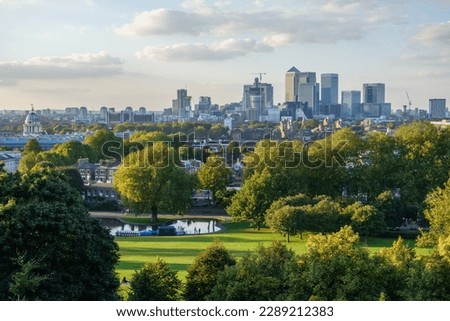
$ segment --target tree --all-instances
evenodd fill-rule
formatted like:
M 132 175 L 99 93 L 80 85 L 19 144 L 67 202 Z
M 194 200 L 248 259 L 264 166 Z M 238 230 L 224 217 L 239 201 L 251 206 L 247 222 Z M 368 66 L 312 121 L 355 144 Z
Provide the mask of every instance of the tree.
M 37 154 L 42 151 L 42 148 L 38 142 L 35 138 L 33 138 L 29 140 L 28 141 L 24 147 L 24 149 L 22 153 L 23 156 L 33 153 Z
M 410 124 L 399 126 L 395 132 L 395 136 L 398 146 L 398 152 L 401 164 L 400 179 L 401 195 L 409 204 L 415 204 L 419 207 L 425 199 L 426 195 L 434 189 L 444 183 L 448 178 L 448 172 L 449 164 L 448 155 L 449 151 L 448 138 L 448 132 L 440 130 L 435 126 L 428 122 L 415 122 Z
M 224 270 L 226 267 L 235 265 L 236 261 L 226 249 L 222 243 L 216 241 L 196 257 L 193 263 L 189 268 L 184 292 L 184 299 L 191 301 L 199 301 L 204 300 L 211 292 L 213 287 L 216 285 L 219 272 Z
M 337 131 L 323 139 L 316 141 L 309 145 L 305 154 L 304 159 L 305 166 L 310 170 L 307 173 L 307 194 L 312 195 L 319 195 L 340 196 L 345 189 L 350 190 L 354 189 L 353 185 L 355 180 L 351 179 L 356 176 L 354 172 L 358 169 L 361 152 L 364 150 L 364 142 L 349 128 L 345 128 Z
M 290 236 L 296 235 L 299 230 L 299 225 L 303 218 L 304 214 L 299 207 L 285 206 L 273 211 L 269 211 L 265 217 L 266 223 L 270 228 L 276 232 L 287 235 L 287 241 L 290 242 Z
M 359 177 L 355 177 L 355 181 L 359 183 L 359 191 L 367 194 L 369 201 L 372 201 L 382 193 L 388 190 L 393 190 L 402 186 L 401 181 L 402 174 L 401 159 L 398 154 L 398 144 L 395 138 L 376 131 L 368 134 L 367 139 L 366 151 L 363 158 L 363 165 L 361 169 Z
M 265 247 L 261 245 L 258 247 L 255 255 L 249 255 L 245 256 L 239 260 L 236 265 L 224 269 L 219 275 L 216 284 L 207 298 L 208 300 L 231 301 L 257 301 L 280 300 L 285 299 L 286 294 L 286 290 L 288 286 L 287 266 L 293 263 L 296 257 L 294 252 L 279 242 L 274 242 L 271 246 Z
M 21 173 L 25 173 L 31 170 L 37 163 L 37 154 L 33 152 L 30 152 L 22 157 L 19 163 L 18 167 L 18 171 Z
M 191 198 L 194 187 L 194 181 L 192 177 L 183 170 L 176 162 L 176 158 L 174 149 L 161 142 L 157 142 L 152 146 L 130 154 L 126 157 L 114 175 L 114 185 L 116 189 L 121 195 L 123 202 L 130 207 L 136 212 L 143 213 L 151 213 L 153 221 L 156 222 L 159 210 L 169 211 L 179 214 L 185 213 L 191 202 Z
M 407 290 L 411 275 L 411 271 L 415 264 L 415 251 L 406 245 L 400 237 L 398 240 L 394 242 L 390 248 L 384 248 L 378 251 L 374 255 L 374 260 L 378 277 L 380 290 L 384 293 L 384 297 L 388 300 L 406 300 L 409 294 Z
M 117 156 L 117 152 L 112 155 L 108 148 L 113 147 L 119 148 L 122 141 L 119 137 L 115 136 L 113 132 L 106 129 L 95 130 L 94 134 L 86 136 L 84 141 L 84 145 L 89 146 L 93 154 L 93 161 L 98 161 L 102 159 L 108 158 L 112 156 Z
M 437 245 L 440 239 L 446 239 L 450 234 L 450 178 L 444 185 L 443 187 L 439 187 L 427 195 L 425 202 L 426 206 L 424 213 L 424 215 L 430 226 L 429 231 L 423 233 L 420 239 L 420 245 Z
M 283 191 L 278 188 L 279 177 L 275 177 L 271 175 L 269 170 L 265 169 L 260 173 L 257 172 L 245 180 L 241 188 L 232 198 L 231 204 L 226 209 L 228 214 L 232 216 L 234 220 L 249 220 L 253 222 L 258 230 L 259 230 L 265 219 L 265 213 L 273 201 L 282 196 Z
M 419 301 L 450 301 L 450 262 L 444 257 L 449 255 L 448 251 L 445 255 L 440 248 L 439 250 L 434 252 L 429 256 L 423 256 L 416 260 L 411 271 L 411 275 L 408 279 L 408 284 L 406 292 L 406 297 L 408 300 Z
M 351 225 L 353 230 L 359 233 L 364 236 L 366 243 L 367 241 L 367 236 L 377 235 L 377 234 L 386 231 L 386 225 L 384 219 L 383 213 L 377 210 L 374 206 L 370 205 L 364 205 L 358 202 L 346 207 L 344 211 L 350 216 L 352 221 Z
M 396 196 L 392 191 L 384 191 L 376 197 L 376 198 L 371 204 L 375 206 L 384 216 L 384 219 L 388 227 L 396 227 L 400 226 L 403 222 L 402 218 L 405 217 L 405 205 L 401 198 Z
M 131 301 L 174 301 L 179 299 L 179 293 L 181 286 L 181 281 L 178 279 L 176 271 L 172 271 L 166 262 L 158 258 L 155 263 L 146 263 L 142 269 L 134 273 L 130 282 L 130 293 L 128 299 Z
M 58 172 L 46 170 L 42 172 L 32 172 L 22 175 L 0 175 L 0 247 L 2 251 L 2 260 L 0 260 L 0 301 L 19 298 L 31 300 L 113 300 L 117 298 L 116 291 L 119 285 L 114 269 L 119 257 L 117 245 L 107 229 L 101 226 L 97 220 L 91 217 L 83 206 L 81 196 L 67 183 L 67 178 Z
M 218 140 L 228 136 L 228 128 L 220 124 L 216 124 L 212 125 L 208 132 L 209 139 Z
M 359 238 L 357 234 L 353 232 L 351 228 L 347 226 L 342 228 L 339 232 L 325 235 L 320 234 L 311 236 L 308 240 L 308 251 L 299 261 L 300 266 L 296 269 L 302 274 L 293 273 L 289 283 L 290 287 L 287 292 L 290 300 L 377 300 L 380 295 L 380 291 L 377 285 L 377 281 L 374 273 L 375 267 L 367 251 L 358 246 Z M 300 281 L 303 286 L 297 285 Z
M 273 229 L 273 230 L 282 234 L 287 234 L 288 241 L 289 243 L 289 236 L 294 235 L 298 232 L 302 239 L 302 232 L 306 229 L 311 227 L 307 220 L 306 215 L 308 213 L 303 206 L 316 204 L 320 200 L 317 198 L 313 199 L 304 194 L 301 193 L 293 196 L 282 197 L 273 202 L 266 213 L 266 224 Z
M 70 166 L 76 163 L 81 158 L 88 158 L 92 162 L 96 160 L 96 152 L 89 146 L 77 141 L 69 141 L 59 144 L 55 145 L 49 152 L 50 153 L 56 154 L 60 156 L 64 159 L 64 165 Z
M 226 167 L 226 163 L 224 158 L 213 156 L 207 158 L 206 163 L 202 164 L 198 172 L 198 178 L 200 183 L 202 187 L 211 191 L 213 196 L 216 197 L 218 192 L 224 192 L 228 184 L 231 180 L 232 176 L 232 170 Z

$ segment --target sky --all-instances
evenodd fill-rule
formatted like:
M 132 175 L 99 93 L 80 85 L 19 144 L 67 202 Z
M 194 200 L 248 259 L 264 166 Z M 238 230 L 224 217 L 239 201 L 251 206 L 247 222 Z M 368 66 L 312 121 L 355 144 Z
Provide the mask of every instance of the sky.
M 86 106 L 90 110 L 98 110 L 102 106 L 114 107 L 119 110 L 129 106 L 136 108 L 143 106 L 152 111 L 170 107 L 178 89 L 187 89 L 193 103 L 198 103 L 199 96 L 211 96 L 212 102 L 221 105 L 242 100 L 243 84 L 251 84 L 258 73 L 264 73 L 261 80 L 274 85 L 274 104 L 282 103 L 284 99 L 284 73 L 293 66 L 302 71 L 316 72 L 319 80 L 321 73 L 339 73 L 339 90 L 362 90 L 362 83 L 386 83 L 386 101 L 392 103 L 393 111 L 408 103 L 407 91 L 413 107 L 428 109 L 428 98 L 446 98 L 450 107 L 450 0 L 280 0 L 276 1 L 260 0 L 176 0 L 156 1 L 128 0 L 0 0 L 0 109 L 29 109 L 32 103 L 36 109 L 49 108 L 59 109 L 71 106 Z

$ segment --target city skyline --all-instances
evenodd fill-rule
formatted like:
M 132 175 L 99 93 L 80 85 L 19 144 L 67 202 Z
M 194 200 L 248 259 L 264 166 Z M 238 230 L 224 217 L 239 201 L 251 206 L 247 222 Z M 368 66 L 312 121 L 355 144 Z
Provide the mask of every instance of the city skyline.
M 319 83 L 321 74 L 339 74 L 339 102 L 342 91 L 361 90 L 364 83 L 386 83 L 386 101 L 391 102 L 393 111 L 408 103 L 406 92 L 410 95 L 413 108 L 427 109 L 429 98 L 450 99 L 450 23 L 449 18 L 450 1 L 434 0 L 423 3 L 416 1 L 329 0 L 245 1 L 135 1 L 131 2 L 95 0 L 76 1 L 72 0 L 53 2 L 46 0 L 0 0 L 0 19 L 2 44 L 0 54 L 0 109 L 29 109 L 32 103 L 37 108 L 61 108 L 69 106 L 86 106 L 97 111 L 102 106 L 121 108 L 146 106 L 150 111 L 170 107 L 178 89 L 186 89 L 194 104 L 198 102 L 199 96 L 210 96 L 212 103 L 222 104 L 241 101 L 243 85 L 251 84 L 258 73 L 264 73 L 262 82 L 272 84 L 274 89 L 274 104 L 285 102 L 285 74 L 293 65 L 303 72 L 316 72 Z

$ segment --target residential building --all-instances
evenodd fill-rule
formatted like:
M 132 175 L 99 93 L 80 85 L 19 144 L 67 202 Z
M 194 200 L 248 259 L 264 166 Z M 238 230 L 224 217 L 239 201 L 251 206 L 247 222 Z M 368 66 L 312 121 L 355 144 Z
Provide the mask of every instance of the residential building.
M 114 160 L 104 160 L 97 163 L 89 163 L 89 159 L 81 159 L 73 166 L 79 171 L 84 183 L 84 190 L 83 197 L 87 202 L 91 202 L 100 197 L 111 200 L 119 200 L 120 197 L 113 187 L 113 180 L 114 174 L 117 170 L 120 164 L 120 161 Z

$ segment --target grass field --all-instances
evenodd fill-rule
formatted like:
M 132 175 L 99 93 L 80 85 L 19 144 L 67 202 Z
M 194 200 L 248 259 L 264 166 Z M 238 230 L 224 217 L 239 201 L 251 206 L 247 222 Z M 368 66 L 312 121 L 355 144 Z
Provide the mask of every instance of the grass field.
M 189 266 L 197 255 L 211 244 L 215 240 L 221 241 L 230 252 L 235 256 L 240 257 L 255 250 L 259 244 L 267 245 L 276 240 L 280 240 L 297 253 L 302 254 L 306 252 L 306 242 L 308 235 L 304 235 L 303 240 L 298 237 L 292 237 L 290 243 L 287 243 L 285 238 L 265 228 L 258 231 L 250 227 L 248 223 L 232 223 L 228 222 L 223 224 L 225 231 L 213 234 L 178 236 L 166 236 L 160 237 L 156 236 L 146 237 L 117 237 L 116 241 L 119 245 L 121 257 L 117 270 L 120 277 L 130 279 L 135 270 L 139 269 L 147 262 L 155 262 L 158 257 L 167 262 L 173 269 L 177 271 L 180 279 L 184 280 Z M 396 240 L 393 238 L 367 238 L 367 245 L 362 241 L 361 246 L 366 247 L 372 252 L 379 250 L 380 248 L 389 247 Z M 423 255 L 428 254 L 430 250 L 426 249 L 416 249 L 417 253 Z M 405 240 L 406 243 L 413 247 L 415 242 L 412 240 Z

